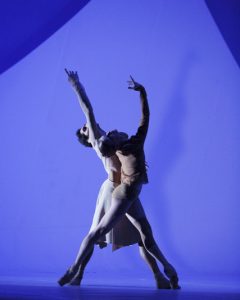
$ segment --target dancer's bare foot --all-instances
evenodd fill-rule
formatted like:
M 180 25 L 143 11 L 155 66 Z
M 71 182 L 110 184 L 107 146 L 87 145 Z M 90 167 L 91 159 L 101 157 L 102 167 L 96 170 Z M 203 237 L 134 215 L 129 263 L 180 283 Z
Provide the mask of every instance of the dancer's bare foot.
M 177 273 L 173 266 L 170 264 L 168 264 L 164 266 L 164 271 L 165 275 L 169 278 L 170 282 L 170 285 L 172 289 L 179 289 L 181 288 L 178 283 L 179 280 L 178 277 Z
M 155 279 L 156 283 L 156 287 L 159 289 L 171 289 L 170 283 L 168 279 L 167 280 L 161 272 L 154 274 Z

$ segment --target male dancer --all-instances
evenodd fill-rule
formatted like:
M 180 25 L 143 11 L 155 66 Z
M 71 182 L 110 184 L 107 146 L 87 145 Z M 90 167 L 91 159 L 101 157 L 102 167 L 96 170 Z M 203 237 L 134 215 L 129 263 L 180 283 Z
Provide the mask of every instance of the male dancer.
M 91 143 L 93 147 L 100 151 L 102 156 L 109 157 L 116 153 L 122 165 L 121 183 L 113 192 L 111 207 L 101 220 L 99 224 L 86 236 L 82 243 L 77 257 L 73 265 L 59 281 L 60 286 L 68 283 L 77 276 L 78 271 L 85 258 L 91 253 L 93 247 L 99 238 L 111 230 L 119 221 L 125 213 L 134 226 L 137 228 L 141 236 L 142 242 L 145 248 L 154 258 L 159 260 L 163 264 L 165 273 L 170 280 L 171 287 L 175 289 L 179 288 L 177 273 L 173 267 L 162 254 L 155 241 L 152 234 L 151 228 L 147 220 L 143 209 L 137 200 L 143 183 L 147 183 L 147 177 L 145 165 L 145 160 L 143 148 L 144 143 L 147 132 L 149 120 L 149 110 L 145 88 L 131 78 L 131 88 L 140 92 L 142 107 L 142 119 L 136 135 L 128 139 L 126 134 L 115 131 L 110 132 L 107 136 L 100 132 L 94 116 L 93 111 L 87 96 L 83 98 L 79 98 L 81 106 L 85 114 L 87 121 L 87 127 L 81 130 L 81 134 L 86 136 L 87 141 Z M 75 89 L 85 93 L 84 89 L 78 79 L 77 73 L 72 72 L 68 72 L 69 79 Z

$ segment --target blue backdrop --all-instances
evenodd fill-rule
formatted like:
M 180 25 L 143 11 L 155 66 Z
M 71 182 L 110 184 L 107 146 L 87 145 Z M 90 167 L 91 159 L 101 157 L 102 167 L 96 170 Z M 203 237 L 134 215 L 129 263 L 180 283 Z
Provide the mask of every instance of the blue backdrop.
M 75 96 L 67 81 L 64 68 L 77 70 L 92 102 L 97 120 L 105 130 L 118 129 L 134 134 L 140 117 L 140 106 L 137 94 L 127 89 L 129 74 L 145 85 L 148 92 L 151 112 L 150 128 L 145 147 L 149 171 L 149 184 L 144 187 L 141 199 L 152 226 L 157 241 L 162 249 L 177 268 L 182 279 L 218 281 L 223 280 L 236 281 L 240 279 L 239 238 L 239 198 L 240 192 L 239 125 L 240 73 L 239 68 L 212 17 L 204 1 L 145 1 L 97 1 L 88 3 L 80 12 L 37 48 L 1 76 L 0 81 L 0 235 L 0 276 L 40 275 L 44 274 L 61 275 L 73 260 L 82 239 L 91 225 L 98 189 L 106 176 L 101 163 L 94 152 L 79 145 L 74 133 L 85 121 Z M 152 276 L 139 257 L 137 247 L 133 246 L 111 253 L 111 248 L 96 251 L 87 271 L 91 274 L 95 272 L 107 277 L 116 272 L 138 276 Z

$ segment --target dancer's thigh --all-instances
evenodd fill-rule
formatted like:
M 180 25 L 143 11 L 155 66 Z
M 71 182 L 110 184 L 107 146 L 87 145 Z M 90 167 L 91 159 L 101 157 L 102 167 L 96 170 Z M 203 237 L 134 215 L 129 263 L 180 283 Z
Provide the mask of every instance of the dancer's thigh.
M 128 210 L 126 214 L 127 218 L 128 216 L 129 221 L 130 219 L 135 220 L 143 218 L 146 218 L 145 212 L 143 207 L 139 198 L 137 198 L 132 204 Z
M 111 205 L 111 201 L 112 193 L 114 189 L 117 185 L 107 179 L 104 182 L 102 185 L 98 195 L 96 206 L 93 219 L 92 224 L 89 231 L 91 232 L 100 222 L 104 215 L 105 215 L 106 211 L 108 211 Z
M 137 185 L 131 186 L 123 184 L 120 184 L 114 191 L 112 195 L 111 207 L 110 208 L 106 213 L 96 228 L 96 231 L 101 231 L 101 234 L 105 233 L 112 229 L 113 227 L 119 220 L 129 209 L 137 198 L 139 194 L 141 189 L 141 185 Z
M 152 230 L 147 218 L 145 212 L 139 199 L 135 200 L 137 201 L 134 201 L 129 209 L 126 214 L 127 217 L 130 221 L 137 229 L 139 231 L 141 235 L 148 235 L 152 234 Z
M 138 197 L 140 193 L 142 187 L 142 183 L 137 183 L 131 186 L 125 185 L 121 188 L 121 186 L 120 186 L 114 190 L 113 194 L 116 198 L 122 195 L 124 195 L 128 197 L 131 201 L 130 205 L 127 211 L 126 210 L 126 215 L 127 217 L 130 221 L 136 228 L 138 230 L 142 237 L 147 235 L 150 236 L 152 232 L 151 227 L 149 223 L 145 214 L 145 212 L 139 198 Z
M 128 210 L 131 205 L 131 200 L 130 202 L 127 198 L 119 200 L 121 199 L 112 198 L 112 200 L 110 208 L 105 214 L 99 223 L 95 228 L 94 231 L 99 233 L 100 235 L 105 234 L 113 228 L 114 226 L 119 220 Z

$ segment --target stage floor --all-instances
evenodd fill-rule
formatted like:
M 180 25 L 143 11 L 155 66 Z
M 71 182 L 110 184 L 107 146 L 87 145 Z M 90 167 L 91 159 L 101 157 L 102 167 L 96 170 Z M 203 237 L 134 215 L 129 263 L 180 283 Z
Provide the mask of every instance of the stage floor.
M 240 300 L 240 288 L 229 285 L 228 286 L 209 284 L 195 284 L 186 282 L 182 282 L 182 289 L 174 291 L 172 290 L 156 290 L 152 282 L 148 282 L 143 280 L 120 280 L 105 281 L 100 279 L 93 284 L 92 280 L 87 280 L 82 284 L 81 288 L 69 286 L 59 287 L 53 279 L 42 278 L 24 278 L 2 277 L 0 280 L 0 300 L 26 300 L 30 299 L 37 300 L 65 300 L 69 299 L 73 300 L 77 299 L 86 300 L 84 299 L 93 300 L 108 300 L 113 299 L 122 300 L 132 299 L 141 300 L 154 300 L 158 299 L 165 300 L 221 300 Z

